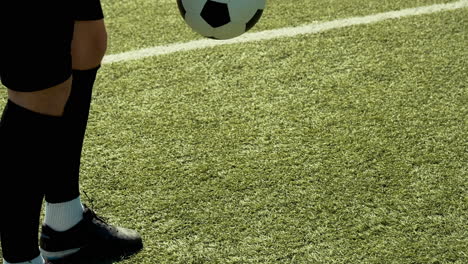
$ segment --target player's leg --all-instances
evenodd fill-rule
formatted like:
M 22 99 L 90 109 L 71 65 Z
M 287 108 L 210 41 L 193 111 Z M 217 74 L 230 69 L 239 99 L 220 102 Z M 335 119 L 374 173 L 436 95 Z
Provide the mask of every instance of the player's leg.
M 57 231 L 64 231 L 72 227 L 80 221 L 82 217 L 83 209 L 81 202 L 79 188 L 79 181 L 80 161 L 83 143 L 88 119 L 93 87 L 97 72 L 106 49 L 107 38 L 103 19 L 92 21 L 75 21 L 72 45 L 72 52 L 73 78 L 71 94 L 65 107 L 64 116 L 68 126 L 67 141 L 67 151 L 62 154 L 67 156 L 66 163 L 68 169 L 66 175 L 58 175 L 57 179 L 50 179 L 62 188 L 46 189 L 46 213 L 45 224 Z
M 72 68 L 73 78 L 71 94 L 65 107 L 64 117 L 68 125 L 67 140 L 67 151 L 62 154 L 68 157 L 65 159 L 67 171 L 64 175 L 57 175 L 57 178 L 49 179 L 62 188 L 55 188 L 47 189 L 45 197 L 46 203 L 46 211 L 44 225 L 53 230 L 61 232 L 68 230 L 80 222 L 83 218 L 83 213 L 84 209 L 80 197 L 79 184 L 80 162 L 83 143 L 88 119 L 93 87 L 97 72 L 106 49 L 107 38 L 103 20 L 102 19 L 95 21 L 75 21 L 72 45 Z M 63 257 L 70 254 L 77 252 L 78 248 L 67 248 L 67 249 L 54 252 L 50 252 L 43 250 L 43 254 L 50 259 Z
M 72 182 L 78 183 L 79 178 L 80 160 L 85 133 L 87 125 L 92 98 L 92 93 L 96 77 L 103 57 L 107 47 L 107 35 L 103 19 L 88 21 L 76 21 L 75 26 L 74 37 L 72 43 L 72 49 L 73 81 L 71 94 L 65 108 L 64 116 L 69 122 L 71 126 L 70 137 L 71 146 L 70 169 L 70 173 L 73 178 Z M 52 193 L 46 195 L 54 200 L 64 200 L 68 197 L 59 197 L 53 198 L 54 194 Z M 79 191 L 75 188 L 75 192 Z
M 75 21 L 74 34 L 72 45 L 72 62 L 73 70 L 80 71 L 85 71 L 99 67 L 107 49 L 107 34 L 104 20 L 103 18 L 95 20 L 79 20 Z
M 0 230 L 4 263 L 44 263 L 39 253 L 37 237 L 40 211 L 44 194 L 44 180 L 50 175 L 61 174 L 60 157 L 64 145 L 62 141 L 64 128 L 62 115 L 71 87 L 71 63 L 70 46 L 73 29 L 73 21 L 66 13 L 67 8 L 59 1 L 51 1 L 47 4 L 21 3 L 13 1 L 0 1 L 0 30 L 2 39 L 0 43 L 0 77 L 2 82 L 8 89 L 9 98 L 0 121 L 0 203 L 2 207 L 2 213 L 0 217 Z M 53 7 L 47 5 L 53 3 Z
M 64 112 L 65 104 L 67 101 L 71 91 L 72 80 L 70 76 L 66 81 L 52 87 L 44 89 L 45 90 L 27 92 L 23 91 L 17 91 L 12 89 L 8 89 L 8 96 L 9 100 L 18 105 L 32 111 L 46 115 L 55 116 L 62 116 Z
M 64 117 L 69 125 L 68 137 L 69 141 L 68 150 L 65 154 L 68 158 L 68 174 L 54 180 L 64 188 L 46 190 L 46 213 L 45 222 L 42 229 L 41 244 L 41 251 L 48 260 L 71 258 L 80 261 L 84 255 L 87 259 L 95 257 L 121 257 L 134 253 L 142 246 L 140 236 L 133 231 L 121 228 L 111 227 L 100 221 L 90 209 L 85 208 L 82 216 L 83 220 L 74 225 L 78 219 L 77 217 L 62 217 L 72 215 L 77 216 L 76 212 L 83 210 L 79 194 L 79 176 L 80 158 L 89 112 L 94 82 L 107 46 L 107 36 L 102 11 L 99 0 L 84 1 L 76 1 L 75 27 L 72 45 L 72 55 L 73 77 L 72 90 L 65 108 Z M 78 248 L 85 247 L 85 250 Z

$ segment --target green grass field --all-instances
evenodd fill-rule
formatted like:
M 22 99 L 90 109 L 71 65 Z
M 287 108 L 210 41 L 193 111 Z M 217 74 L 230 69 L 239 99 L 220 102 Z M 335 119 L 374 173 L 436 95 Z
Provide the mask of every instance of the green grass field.
M 455 10 L 327 31 L 317 34 L 209 48 L 105 65 L 101 68 L 96 84 L 82 163 L 81 188 L 93 199 L 96 210 L 112 223 L 136 229 L 144 235 L 145 250 L 122 264 L 256 263 L 294 264 L 305 263 L 374 263 L 417 264 L 468 263 L 468 8 Z M 187 27 L 180 17 L 174 0 L 146 0 L 118 1 L 104 0 L 110 39 L 108 54 L 201 38 Z M 286 27 L 453 1 L 409 0 L 269 0 L 267 12 L 253 31 Z M 0 106 L 4 105 L 6 94 L 2 88 Z

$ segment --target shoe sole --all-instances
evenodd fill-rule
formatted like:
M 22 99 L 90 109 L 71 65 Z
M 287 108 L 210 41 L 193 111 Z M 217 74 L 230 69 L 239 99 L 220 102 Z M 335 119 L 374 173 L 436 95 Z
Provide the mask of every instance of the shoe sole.
M 143 249 L 143 245 L 137 245 L 139 246 L 129 250 L 122 251 L 118 256 L 100 256 L 92 249 L 83 248 L 78 252 L 63 259 L 57 260 L 48 260 L 47 264 L 110 264 L 116 262 L 122 261 L 130 258 L 138 253 Z

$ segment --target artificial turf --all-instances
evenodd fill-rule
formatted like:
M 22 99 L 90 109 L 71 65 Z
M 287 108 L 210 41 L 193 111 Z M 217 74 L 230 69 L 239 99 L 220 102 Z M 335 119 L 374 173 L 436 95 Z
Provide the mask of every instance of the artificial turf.
M 225 46 L 161 56 L 135 61 L 104 65 L 98 75 L 83 157 L 81 187 L 93 200 L 94 207 L 111 222 L 139 230 L 144 237 L 145 248 L 140 254 L 121 263 L 227 263 L 422 263 L 468 263 L 468 68 L 468 9 L 459 10 L 328 31 L 320 34 Z M 372 1 L 358 9 L 360 1 L 317 1 L 310 5 L 326 4 L 335 11 L 333 17 L 343 17 L 434 3 L 429 1 Z M 286 6 L 282 22 L 266 19 L 268 25 L 288 25 L 287 14 L 296 15 L 294 24 L 321 16 L 310 10 L 295 9 L 295 1 L 271 1 L 270 7 Z M 114 32 L 112 53 L 151 44 L 152 34 L 129 39 Z M 158 44 L 191 38 L 185 25 L 176 24 L 181 35 L 162 38 Z M 117 10 L 136 3 L 104 1 L 106 7 Z M 110 27 L 131 27 L 130 23 L 110 18 Z M 121 10 L 115 15 L 122 19 L 129 13 Z M 160 1 L 173 11 L 172 2 Z

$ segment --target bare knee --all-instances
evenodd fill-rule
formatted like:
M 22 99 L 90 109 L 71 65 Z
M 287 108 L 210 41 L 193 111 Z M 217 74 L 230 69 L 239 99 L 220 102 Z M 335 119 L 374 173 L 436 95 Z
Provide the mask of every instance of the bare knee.
M 8 94 L 9 100 L 13 101 L 14 103 L 32 111 L 43 114 L 47 115 L 56 116 L 62 116 L 64 111 L 65 105 L 67 101 L 70 94 L 71 88 L 72 79 L 70 78 L 62 83 L 52 87 L 43 90 L 32 92 L 20 92 L 8 89 Z
M 75 26 L 72 44 L 72 69 L 83 70 L 94 68 L 100 64 L 107 48 L 107 33 L 105 27 L 104 20 L 95 20 L 93 21 L 75 21 Z

